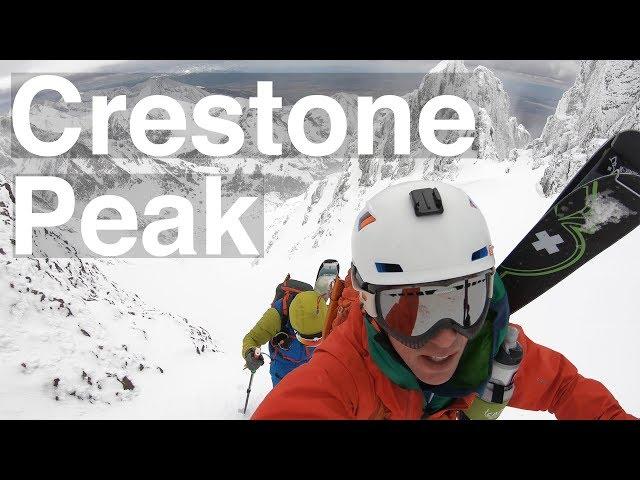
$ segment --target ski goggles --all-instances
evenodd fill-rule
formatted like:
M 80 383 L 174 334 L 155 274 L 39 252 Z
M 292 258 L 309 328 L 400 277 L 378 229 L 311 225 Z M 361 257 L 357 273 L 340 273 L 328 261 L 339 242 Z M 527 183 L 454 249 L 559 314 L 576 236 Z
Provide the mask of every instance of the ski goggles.
M 409 285 L 387 286 L 364 284 L 354 266 L 353 282 L 357 287 L 372 294 L 367 301 L 375 303 L 376 322 L 391 336 L 410 348 L 419 348 L 425 344 L 442 328 L 450 328 L 468 338 L 473 338 L 482 327 L 487 315 L 492 295 L 494 268 L 471 275 L 450 280 Z M 371 308 L 366 309 L 371 312 Z

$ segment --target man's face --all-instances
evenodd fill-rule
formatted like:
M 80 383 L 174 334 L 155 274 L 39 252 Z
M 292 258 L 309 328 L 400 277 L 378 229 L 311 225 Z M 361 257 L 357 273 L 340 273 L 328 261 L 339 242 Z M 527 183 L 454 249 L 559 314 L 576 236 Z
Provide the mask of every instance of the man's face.
M 443 328 L 421 348 L 415 349 L 406 346 L 389 335 L 392 346 L 416 376 L 423 382 L 432 385 L 439 385 L 448 381 L 453 375 L 457 367 L 467 342 L 467 338 L 452 329 Z

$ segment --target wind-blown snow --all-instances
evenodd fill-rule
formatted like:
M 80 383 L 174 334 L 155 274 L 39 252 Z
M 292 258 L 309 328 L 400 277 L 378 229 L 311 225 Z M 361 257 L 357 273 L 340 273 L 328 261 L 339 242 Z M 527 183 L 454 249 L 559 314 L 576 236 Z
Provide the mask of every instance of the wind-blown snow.
M 597 231 L 605 225 L 609 223 L 619 223 L 623 218 L 638 213 L 631 210 L 619 201 L 609 196 L 611 192 L 599 192 L 598 194 L 589 198 L 587 202 L 589 209 L 585 214 L 585 222 L 582 228 L 583 231 L 593 233 Z

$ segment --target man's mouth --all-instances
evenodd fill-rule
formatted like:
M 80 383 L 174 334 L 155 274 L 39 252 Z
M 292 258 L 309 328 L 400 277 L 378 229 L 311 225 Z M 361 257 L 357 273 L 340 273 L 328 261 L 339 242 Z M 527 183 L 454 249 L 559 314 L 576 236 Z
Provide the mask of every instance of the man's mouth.
M 454 355 L 452 353 L 451 355 L 441 356 L 427 356 L 429 360 L 430 360 L 437 363 L 443 362 L 452 356 Z
M 458 352 L 454 352 L 446 355 L 422 355 L 422 357 L 428 365 L 432 368 L 438 370 L 445 369 L 449 368 L 454 361 L 457 356 Z

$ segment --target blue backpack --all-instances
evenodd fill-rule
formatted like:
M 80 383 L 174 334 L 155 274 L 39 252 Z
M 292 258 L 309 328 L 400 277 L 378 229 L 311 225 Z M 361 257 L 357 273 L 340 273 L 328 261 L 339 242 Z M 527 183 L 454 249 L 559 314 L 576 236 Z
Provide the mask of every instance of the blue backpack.
M 281 331 L 287 333 L 291 339 L 289 345 L 285 348 L 276 344 L 272 341 L 269 342 L 269 350 L 271 358 L 270 371 L 274 387 L 287 374 L 298 366 L 308 361 L 313 353 L 314 348 L 305 346 L 295 338 L 295 332 L 291 326 L 288 313 L 289 306 L 297 294 L 303 291 L 308 291 L 313 290 L 313 287 L 307 283 L 290 278 L 288 274 L 284 281 L 276 287 L 275 297 L 270 305 L 280 313 L 281 323 Z

